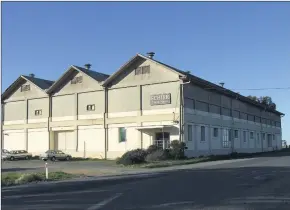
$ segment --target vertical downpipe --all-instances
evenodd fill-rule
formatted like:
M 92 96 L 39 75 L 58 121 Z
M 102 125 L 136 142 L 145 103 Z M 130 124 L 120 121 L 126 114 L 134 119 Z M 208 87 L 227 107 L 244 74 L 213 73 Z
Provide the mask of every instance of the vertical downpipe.
M 106 121 L 108 114 L 108 90 L 105 86 L 104 91 L 104 114 L 103 119 L 105 139 L 104 138 L 105 144 L 105 159 L 107 159 L 107 151 L 108 145 L 107 147 L 108 140 L 108 136 L 107 121 Z
M 235 99 L 231 99 L 231 112 L 232 128 L 230 132 L 231 143 L 232 151 L 231 150 L 232 154 L 235 150 L 234 146 L 235 146 L 234 130 L 236 129 L 234 127 L 235 125 L 233 113 L 233 100 Z
M 52 142 L 51 143 L 52 139 L 52 132 L 50 126 L 51 126 L 50 124 L 52 116 L 52 97 L 53 96 L 49 95 L 49 108 L 48 119 L 47 126 L 49 138 L 48 148 L 50 149 L 54 149 L 55 148 L 51 148 Z
M 29 113 L 28 115 L 29 110 L 28 103 L 28 99 L 26 99 L 26 117 L 25 122 L 26 120 L 25 124 L 26 124 L 25 128 L 25 132 L 26 144 L 26 151 L 28 151 L 28 127 L 27 129 L 28 125 L 28 123 Z
M 183 95 L 183 86 L 184 85 L 180 84 L 180 103 L 179 118 L 179 141 L 182 142 L 183 124 L 183 105 L 182 101 Z
M 4 109 L 4 105 L 1 101 L 1 126 L 0 124 L 1 128 L 1 152 L 3 148 L 4 150 L 3 146 L 4 138 L 4 131 L 3 127 L 4 123 L 4 112 L 5 114 Z
M 260 119 L 260 123 L 261 129 L 260 136 L 262 149 L 262 153 L 264 151 L 264 147 L 263 149 L 264 145 L 263 132 L 262 116 L 262 111 L 261 109 Z M 266 139 L 266 136 L 265 137 Z
M 78 93 L 75 93 L 75 121 L 76 119 L 75 134 L 76 148 L 76 152 L 80 151 L 79 150 L 79 146 L 78 131 Z

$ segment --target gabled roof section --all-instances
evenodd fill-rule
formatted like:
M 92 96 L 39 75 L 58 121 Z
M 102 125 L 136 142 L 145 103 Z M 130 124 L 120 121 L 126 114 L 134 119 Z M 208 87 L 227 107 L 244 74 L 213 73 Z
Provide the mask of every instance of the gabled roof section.
M 75 69 L 76 68 L 80 71 L 86 74 L 92 78 L 99 82 L 102 82 L 106 80 L 110 75 L 109 75 L 102 73 L 91 70 L 86 69 L 82 67 L 76 66 L 74 64 Z
M 105 86 L 107 85 L 115 79 L 119 75 L 124 71 L 132 64 L 139 59 L 149 60 L 155 63 L 163 66 L 169 70 L 174 72 L 175 73 L 179 74 L 181 76 L 186 76 L 183 73 L 178 71 L 179 70 L 173 67 L 157 61 L 148 57 L 138 53 L 122 66 L 103 83 L 103 86 Z
M 54 82 L 54 81 L 47 80 L 39 78 L 28 76 L 23 75 L 23 77 L 27 80 L 28 80 L 33 83 L 37 86 L 43 90 L 45 90 L 49 88 Z
M 86 69 L 75 65 L 71 65 L 64 73 L 47 91 L 48 94 L 52 93 L 55 89 L 61 85 L 71 74 L 73 71 L 77 71 L 81 72 L 85 74 L 96 81 L 100 83 L 101 82 L 102 82 L 110 76 L 99 72 L 98 72 L 91 70 Z
M 39 78 L 24 75 L 20 75 L 4 92 L 2 95 L 1 100 L 5 100 L 8 96 L 9 97 L 12 92 L 16 90 L 23 81 L 27 81 L 31 83 L 39 89 L 45 93 L 46 89 L 47 89 L 55 82 L 53 81 L 47 80 Z
M 248 98 L 240 94 L 225 88 L 213 83 L 196 76 L 193 75 L 186 71 L 183 71 L 174 67 L 161 62 L 150 58 L 141 54 L 137 54 L 126 63 L 118 70 L 107 79 L 103 84 L 104 86 L 109 84 L 112 81 L 130 65 L 138 59 L 142 59 L 149 60 L 155 63 L 159 64 L 172 71 L 178 74 L 182 80 L 188 80 L 193 83 L 197 84 L 210 90 L 216 91 L 222 94 L 235 98 L 239 99 L 239 100 L 263 109 L 280 115 L 284 115 L 284 114 L 276 110 L 270 110 L 264 105 Z

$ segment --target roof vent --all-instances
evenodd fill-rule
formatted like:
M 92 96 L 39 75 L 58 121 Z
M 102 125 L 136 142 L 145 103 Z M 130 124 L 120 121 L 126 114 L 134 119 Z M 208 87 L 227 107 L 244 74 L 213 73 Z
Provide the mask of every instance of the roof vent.
M 90 64 L 86 64 L 84 65 L 87 70 L 89 70 L 90 69 L 92 65 Z
M 147 54 L 150 59 L 152 59 L 154 57 L 155 53 L 153 52 L 148 52 Z
M 223 88 L 225 83 L 223 82 L 222 82 L 219 83 Z
M 28 75 L 31 77 L 34 78 L 35 76 L 36 75 L 32 73 Z

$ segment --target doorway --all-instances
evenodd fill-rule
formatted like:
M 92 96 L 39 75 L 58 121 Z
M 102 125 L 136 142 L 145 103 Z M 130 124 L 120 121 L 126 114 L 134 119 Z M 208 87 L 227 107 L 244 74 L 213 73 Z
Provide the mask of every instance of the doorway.
M 158 148 L 163 149 L 169 148 L 170 133 L 168 132 L 156 132 L 155 134 L 155 138 L 154 143 Z

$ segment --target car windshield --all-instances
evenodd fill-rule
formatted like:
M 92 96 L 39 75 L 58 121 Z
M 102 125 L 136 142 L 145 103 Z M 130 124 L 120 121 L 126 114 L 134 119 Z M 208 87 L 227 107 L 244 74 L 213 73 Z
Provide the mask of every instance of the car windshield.
M 59 154 L 63 154 L 65 153 L 59 150 L 56 152 Z

